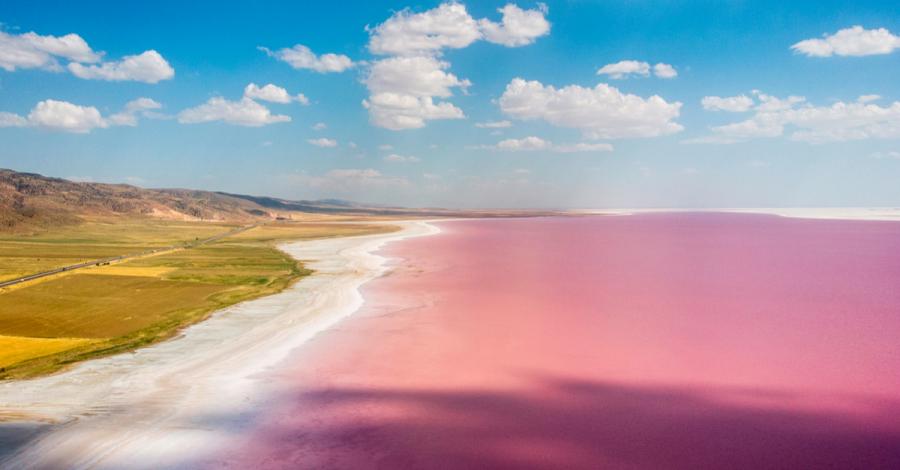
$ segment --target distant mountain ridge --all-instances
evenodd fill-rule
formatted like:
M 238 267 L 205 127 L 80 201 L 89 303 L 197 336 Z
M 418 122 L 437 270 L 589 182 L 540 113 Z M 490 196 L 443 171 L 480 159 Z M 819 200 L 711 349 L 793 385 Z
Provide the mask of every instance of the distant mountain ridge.
M 77 223 L 85 216 L 143 216 L 162 219 L 247 222 L 256 220 L 278 218 L 283 211 L 328 212 L 329 207 L 351 208 L 353 204 L 338 205 L 331 201 L 320 205 L 315 201 L 292 202 L 273 198 L 259 198 L 209 191 L 182 189 L 147 189 L 125 184 L 114 184 L 87 182 L 75 182 L 64 179 L 4 169 L 0 169 L 0 230 L 7 231 L 25 230 Z
M 0 232 L 15 232 L 45 229 L 61 225 L 76 224 L 90 216 L 138 216 L 172 220 L 249 222 L 287 218 L 296 213 L 406 217 L 481 217 L 555 215 L 558 211 L 538 211 L 516 210 L 506 211 L 433 209 L 416 209 L 362 204 L 338 199 L 307 200 L 295 201 L 273 197 L 244 195 L 213 191 L 182 189 L 148 189 L 126 184 L 79 182 L 32 173 L 17 172 L 9 169 L 0 169 Z

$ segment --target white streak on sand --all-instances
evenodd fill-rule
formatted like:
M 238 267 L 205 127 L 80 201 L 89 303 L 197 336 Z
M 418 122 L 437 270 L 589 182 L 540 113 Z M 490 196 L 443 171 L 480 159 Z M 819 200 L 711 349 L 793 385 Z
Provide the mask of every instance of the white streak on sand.
M 190 463 L 221 448 L 250 423 L 252 416 L 265 405 L 272 375 L 263 373 L 276 367 L 293 349 L 355 312 L 364 303 L 358 287 L 387 272 L 386 258 L 372 254 L 386 242 L 436 233 L 440 230 L 424 221 L 395 223 L 403 229 L 394 233 L 287 243 L 279 247 L 316 272 L 281 293 L 228 307 L 201 323 L 188 327 L 175 339 L 129 353 L 86 362 L 66 372 L 31 380 L 0 383 L 0 416 L 30 415 L 32 424 L 49 421 L 57 423 L 1 462 L 1 468 L 189 468 Z M 0 428 L 25 424 L 21 423 L 0 423 Z

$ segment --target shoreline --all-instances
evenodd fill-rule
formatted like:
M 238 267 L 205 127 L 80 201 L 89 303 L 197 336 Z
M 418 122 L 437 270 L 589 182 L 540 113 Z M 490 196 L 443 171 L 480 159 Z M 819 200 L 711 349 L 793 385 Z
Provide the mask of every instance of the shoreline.
M 679 208 L 637 209 L 578 209 L 568 211 L 574 215 L 611 215 L 616 216 L 659 213 L 724 213 L 772 215 L 789 218 L 836 220 L 885 221 L 900 221 L 900 208 L 890 207 L 837 207 L 833 208 L 825 207 L 799 207 L 795 208 L 699 208 L 687 209 Z
M 0 417 L 14 417 L 0 422 L 0 445 L 12 445 L 17 448 L 0 451 L 0 465 L 10 468 L 47 468 L 64 464 L 69 468 L 132 466 L 138 460 L 146 469 L 178 465 L 216 449 L 248 423 L 265 399 L 269 378 L 263 373 L 274 368 L 296 348 L 358 310 L 363 302 L 359 287 L 389 270 L 388 258 L 375 254 L 385 243 L 437 233 L 441 230 L 425 221 L 384 222 L 401 226 L 400 232 L 284 243 L 278 247 L 316 272 L 280 293 L 238 304 L 216 312 L 208 320 L 191 326 L 171 340 L 136 351 L 82 363 L 66 371 L 45 377 L 0 383 Z

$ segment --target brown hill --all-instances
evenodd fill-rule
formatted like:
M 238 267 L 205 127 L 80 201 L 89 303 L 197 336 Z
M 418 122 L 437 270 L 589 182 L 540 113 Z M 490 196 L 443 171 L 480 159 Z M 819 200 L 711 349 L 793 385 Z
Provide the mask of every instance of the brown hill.
M 214 192 L 177 189 L 146 189 L 124 184 L 111 184 L 76 182 L 29 173 L 21 173 L 0 168 L 0 231 L 15 231 L 35 229 L 77 223 L 85 216 L 143 216 L 157 218 L 182 220 L 245 221 L 278 217 L 275 212 L 249 200 Z
M 366 206 L 346 201 L 331 199 L 312 201 L 299 201 L 198 190 L 176 189 L 147 189 L 125 184 L 111 184 L 73 181 L 0 168 L 0 232 L 24 232 L 51 228 L 62 225 L 76 224 L 88 217 L 140 216 L 160 219 L 210 221 L 249 222 L 306 214 L 324 214 L 399 217 L 491 217 L 547 215 L 560 214 L 555 211 L 510 210 L 506 211 L 484 210 L 413 209 L 394 207 Z

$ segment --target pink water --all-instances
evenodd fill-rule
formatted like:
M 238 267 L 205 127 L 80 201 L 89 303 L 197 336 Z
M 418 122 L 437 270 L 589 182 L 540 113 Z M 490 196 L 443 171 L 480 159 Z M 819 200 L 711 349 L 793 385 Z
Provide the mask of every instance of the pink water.
M 232 467 L 286 468 L 900 468 L 900 223 L 787 219 L 765 215 L 661 214 L 639 216 L 460 221 L 440 223 L 443 234 L 391 244 L 384 254 L 401 259 L 394 273 L 365 286 L 366 308 L 300 349 L 277 378 L 283 389 L 242 446 L 223 459 Z

